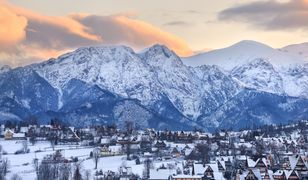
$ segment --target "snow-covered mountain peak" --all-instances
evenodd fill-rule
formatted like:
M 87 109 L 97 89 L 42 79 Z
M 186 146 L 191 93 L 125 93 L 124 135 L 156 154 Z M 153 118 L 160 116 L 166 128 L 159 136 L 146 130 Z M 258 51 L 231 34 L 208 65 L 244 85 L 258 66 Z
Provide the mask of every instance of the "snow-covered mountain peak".
M 246 64 L 252 60 L 259 58 L 263 59 L 267 59 L 274 67 L 280 69 L 287 68 L 296 64 L 302 64 L 306 62 L 301 56 L 294 54 L 285 53 L 264 44 L 253 41 L 249 41 L 245 40 L 235 44 L 226 48 L 215 50 L 189 57 L 183 59 L 184 63 L 190 66 L 199 66 L 204 64 L 213 65 L 217 65 L 225 70 L 230 71 L 234 68 Z
M 250 50 L 250 49 L 253 50 L 257 49 L 262 50 L 260 49 L 265 50 L 272 50 L 273 48 L 267 45 L 256 41 L 250 40 L 243 40 L 235 44 L 230 46 L 229 48 L 237 49 L 235 48 Z
M 151 47 L 146 49 L 142 51 L 139 55 L 147 64 L 157 67 L 158 66 L 182 66 L 182 62 L 180 58 L 171 50 L 164 45 L 156 44 Z

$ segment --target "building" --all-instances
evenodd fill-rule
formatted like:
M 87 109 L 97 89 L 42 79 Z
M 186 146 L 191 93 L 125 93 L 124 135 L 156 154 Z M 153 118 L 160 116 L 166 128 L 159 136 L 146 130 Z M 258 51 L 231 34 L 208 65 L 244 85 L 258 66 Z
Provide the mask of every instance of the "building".
M 5 140 L 9 140 L 13 139 L 14 132 L 12 130 L 8 129 L 4 132 L 4 138 Z

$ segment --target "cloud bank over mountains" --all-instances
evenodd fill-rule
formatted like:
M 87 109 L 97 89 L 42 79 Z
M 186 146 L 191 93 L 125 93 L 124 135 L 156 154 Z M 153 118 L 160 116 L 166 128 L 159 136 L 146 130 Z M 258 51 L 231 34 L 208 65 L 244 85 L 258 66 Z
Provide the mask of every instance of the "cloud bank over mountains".
M 12 5 L 5 1 L 0 1 L 0 22 L 1 26 L 0 35 L 0 64 L 8 64 L 12 66 L 17 66 L 27 64 L 50 57 L 55 57 L 66 51 L 74 49 L 80 46 L 122 44 L 132 47 L 138 50 L 156 43 L 164 44 L 182 56 L 192 55 L 192 51 L 184 40 L 170 33 L 164 31 L 148 23 L 137 19 L 129 14 L 124 13 L 106 16 L 87 14 L 72 14 L 65 16 L 48 16 L 23 8 Z

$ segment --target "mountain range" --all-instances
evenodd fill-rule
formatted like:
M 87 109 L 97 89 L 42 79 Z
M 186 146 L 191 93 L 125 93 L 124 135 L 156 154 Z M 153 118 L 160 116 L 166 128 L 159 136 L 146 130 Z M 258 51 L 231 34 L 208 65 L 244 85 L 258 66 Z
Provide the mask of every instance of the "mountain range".
M 39 63 L 17 68 L 0 67 L 0 121 L 13 120 L 21 121 L 34 116 L 42 123 L 48 123 L 51 118 L 58 118 L 76 126 L 116 123 L 120 128 L 124 126 L 125 121 L 133 121 L 138 128 L 145 128 L 149 127 L 158 129 L 189 130 L 196 128 L 212 131 L 219 129 L 236 129 L 259 126 L 265 124 L 282 124 L 308 118 L 308 63 L 306 44 L 291 45 L 281 49 L 275 49 L 261 43 L 250 41 L 242 41 L 229 47 L 184 58 L 178 56 L 164 45 L 155 45 L 140 52 L 135 52 L 131 48 L 123 46 L 93 47 L 83 47 L 54 59 Z

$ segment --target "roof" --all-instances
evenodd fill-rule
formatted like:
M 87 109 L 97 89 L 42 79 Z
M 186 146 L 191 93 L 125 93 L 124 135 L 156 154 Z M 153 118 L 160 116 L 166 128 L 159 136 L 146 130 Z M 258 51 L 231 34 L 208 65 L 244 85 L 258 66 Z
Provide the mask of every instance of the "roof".
M 172 175 L 173 178 L 201 178 L 204 176 L 202 175 Z
M 284 170 L 284 174 L 285 173 L 287 180 L 293 172 L 297 175 L 295 176 L 299 176 L 297 172 L 297 171 L 292 170 L 288 171 L 289 170 Z
M 249 158 L 247 158 L 247 164 L 249 168 L 252 168 L 256 166 L 257 162 L 256 162 L 253 160 Z
M 218 166 L 217 163 L 213 163 L 209 164 L 206 164 L 205 168 L 206 170 L 209 166 L 213 171 L 214 172 L 219 172 Z
M 205 171 L 205 166 L 204 168 L 203 164 L 194 164 L 194 170 L 196 175 L 203 175 Z
M 25 133 L 14 133 L 13 136 L 15 138 L 24 138 L 25 137 Z
M 13 135 L 14 132 L 12 130 L 8 129 L 4 131 L 6 132 L 4 133 L 12 133 Z
M 226 169 L 225 162 L 224 160 L 218 160 L 218 161 L 222 166 L 225 170 Z
M 296 166 L 298 162 L 300 159 L 300 157 L 302 161 L 303 161 L 307 168 L 308 166 L 307 162 L 305 162 L 305 161 L 302 157 L 297 155 L 292 155 L 294 156 L 289 156 L 289 160 L 291 169 L 293 170 Z
M 222 172 L 214 172 L 213 175 L 214 175 L 214 179 L 217 180 L 224 180 L 225 179 Z

